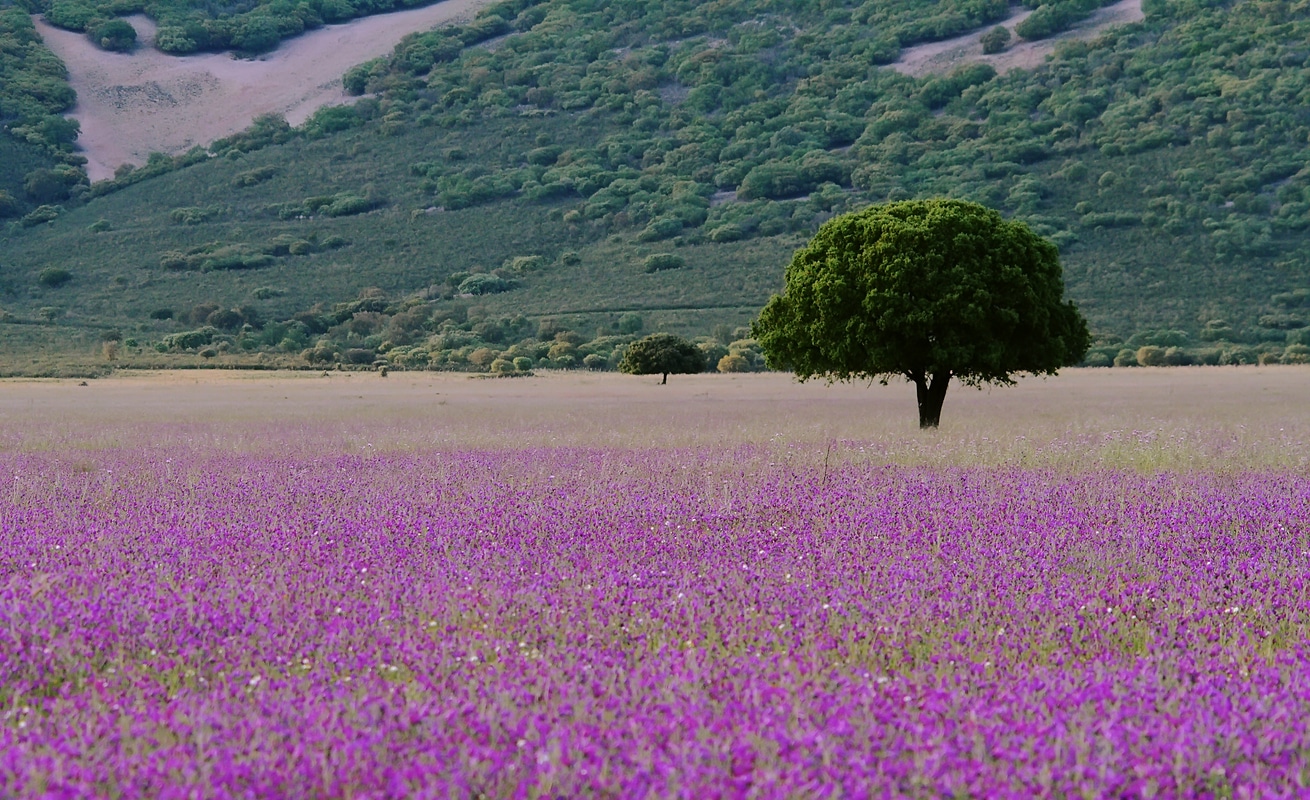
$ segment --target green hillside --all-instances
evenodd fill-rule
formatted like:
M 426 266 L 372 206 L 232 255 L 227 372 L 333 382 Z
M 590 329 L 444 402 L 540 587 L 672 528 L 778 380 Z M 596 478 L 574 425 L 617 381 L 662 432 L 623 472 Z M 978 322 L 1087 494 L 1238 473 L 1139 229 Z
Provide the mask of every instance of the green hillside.
M 1147 21 L 1111 30 L 1092 42 L 1064 41 L 1046 66 L 999 75 L 980 65 L 925 79 L 908 78 L 885 66 L 911 45 L 992 26 L 1010 13 L 1003 2 L 898 0 L 870 2 L 520 0 L 492 7 L 471 25 L 410 37 L 389 60 L 362 65 L 344 76 L 348 90 L 368 95 L 352 108 L 326 109 L 295 131 L 276 120 L 182 158 L 167 158 L 10 224 L 0 258 L 0 336 L 17 356 L 4 368 L 21 369 L 35 350 L 90 354 L 100 338 L 122 339 L 95 352 L 130 363 L 337 361 L 451 368 L 613 364 L 617 347 L 641 329 L 703 335 L 709 361 L 732 347 L 758 362 L 739 330 L 779 285 L 789 254 L 830 215 L 881 200 L 944 195 L 979 200 L 1025 221 L 1061 246 L 1068 288 L 1101 338 L 1088 361 L 1107 364 L 1125 351 L 1155 344 L 1154 358 L 1239 361 L 1310 356 L 1310 81 L 1310 2 L 1146 1 Z M 1090 3 L 1059 0 L 1025 36 L 1047 36 L 1095 9 Z
M 44 47 L 27 11 L 12 5 L 11 0 L 0 0 L 0 221 L 29 214 L 41 202 L 66 200 L 86 177 L 80 170 L 86 160 L 73 151 L 79 125 L 61 115 L 73 106 L 75 94 L 67 82 L 67 74 L 63 63 Z

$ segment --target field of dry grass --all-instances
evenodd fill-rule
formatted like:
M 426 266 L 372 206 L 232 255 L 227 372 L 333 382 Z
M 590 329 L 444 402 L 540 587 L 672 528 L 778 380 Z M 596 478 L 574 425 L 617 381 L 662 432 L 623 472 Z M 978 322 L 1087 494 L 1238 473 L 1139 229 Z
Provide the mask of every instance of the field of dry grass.
M 390 451 L 438 447 L 495 449 L 546 446 L 687 447 L 774 443 L 789 459 L 879 459 L 894 463 L 1203 469 L 1301 467 L 1310 463 L 1310 366 L 1112 370 L 1074 369 L 1052 379 L 1023 379 L 1016 387 L 978 390 L 952 386 L 938 432 L 917 431 L 912 386 L 799 384 L 783 374 L 677 376 L 665 387 L 651 379 L 604 373 L 552 373 L 529 378 L 489 379 L 442 373 L 267 373 L 199 371 L 118 374 L 98 380 L 8 380 L 0 383 L 0 448 L 94 448 L 150 441 L 157 426 L 167 423 L 171 436 L 182 430 L 219 449 L 263 449 L 261 431 L 298 427 L 330 449 Z

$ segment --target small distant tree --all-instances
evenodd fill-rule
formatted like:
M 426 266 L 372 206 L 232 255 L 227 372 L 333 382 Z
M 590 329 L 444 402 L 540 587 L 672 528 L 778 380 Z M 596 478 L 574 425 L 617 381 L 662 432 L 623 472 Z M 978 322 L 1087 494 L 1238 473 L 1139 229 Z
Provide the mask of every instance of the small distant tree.
M 974 203 L 941 199 L 888 203 L 825 222 L 809 245 L 797 252 L 787 270 L 784 292 L 771 298 L 752 328 L 771 368 L 793 370 L 801 380 L 821 375 L 833 380 L 902 376 L 916 385 L 921 428 L 937 427 L 948 383 L 955 377 L 967 385 L 1013 384 L 1012 373 L 1054 374 L 1059 367 L 1076 364 L 1091 344 L 1086 323 L 1072 303 L 1065 301 L 1057 247 L 1021 223 L 1004 220 L 997 212 Z
M 747 358 L 740 354 L 729 354 L 722 357 L 717 363 L 716 369 L 722 373 L 731 373 L 748 372 L 750 369 L 750 363 Z
M 652 273 L 667 270 L 683 268 L 686 264 L 685 260 L 680 256 L 676 254 L 666 253 L 656 253 L 645 258 L 643 262 L 643 268 L 646 273 Z
M 38 276 L 38 282 L 43 286 L 51 288 L 57 288 L 69 282 L 72 278 L 71 272 L 62 268 L 50 267 L 42 270 Z
M 619 371 L 628 374 L 641 375 L 662 374 L 661 385 L 667 384 L 667 374 L 695 374 L 705 370 L 705 356 L 695 345 L 683 338 L 667 333 L 656 333 L 635 342 L 627 348 L 618 366 Z
M 24 178 L 24 190 L 33 201 L 42 204 L 55 203 L 69 198 L 70 187 L 67 182 L 55 171 L 48 169 L 37 169 L 26 174 Z
M 131 24 L 121 19 L 111 19 L 88 28 L 88 35 L 92 42 L 108 51 L 126 52 L 134 49 L 137 41 L 137 32 Z
M 638 314 L 629 312 L 622 315 L 618 321 L 618 329 L 620 333 L 627 334 L 634 334 L 640 332 L 644 326 L 644 319 Z
M 1164 366 L 1166 363 L 1166 352 L 1165 348 L 1152 345 L 1146 345 L 1137 350 L 1135 356 L 1137 363 L 1142 366 Z
M 982 48 L 984 54 L 994 54 L 1002 52 L 1007 46 L 1011 39 L 1011 33 L 1009 29 L 1003 26 L 996 26 L 981 36 L 980 41 Z

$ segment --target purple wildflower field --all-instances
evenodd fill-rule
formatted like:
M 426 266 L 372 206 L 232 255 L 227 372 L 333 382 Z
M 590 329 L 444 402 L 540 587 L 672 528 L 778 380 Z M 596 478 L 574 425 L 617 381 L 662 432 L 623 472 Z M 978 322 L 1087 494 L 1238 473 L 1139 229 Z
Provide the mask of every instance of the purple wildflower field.
M 27 797 L 1299 797 L 1310 791 L 1310 650 L 1306 624 L 1310 553 L 1310 485 L 1303 466 L 1139 470 L 1091 460 L 1085 469 L 1015 464 L 899 464 L 872 442 L 578 445 L 346 447 L 307 428 L 259 427 L 241 447 L 207 445 L 220 422 L 174 426 L 152 441 L 131 430 L 87 446 L 22 446 L 19 432 L 0 439 L 0 796 Z

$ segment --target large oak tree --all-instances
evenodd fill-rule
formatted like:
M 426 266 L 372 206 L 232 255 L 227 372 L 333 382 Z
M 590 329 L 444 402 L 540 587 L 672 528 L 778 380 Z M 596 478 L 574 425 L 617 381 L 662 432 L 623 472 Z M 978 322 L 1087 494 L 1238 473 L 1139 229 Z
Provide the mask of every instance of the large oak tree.
M 770 368 L 791 370 L 803 381 L 818 375 L 832 380 L 905 378 L 916 385 L 921 428 L 937 427 L 948 384 L 953 377 L 967 385 L 1012 384 L 1015 373 L 1050 374 L 1081 359 L 1090 343 L 1086 322 L 1071 302 L 1064 301 L 1062 273 L 1057 248 L 1020 222 L 1008 221 L 983 205 L 955 200 L 935 199 L 884 204 L 829 220 L 788 266 L 784 291 L 770 300 L 753 326 Z

